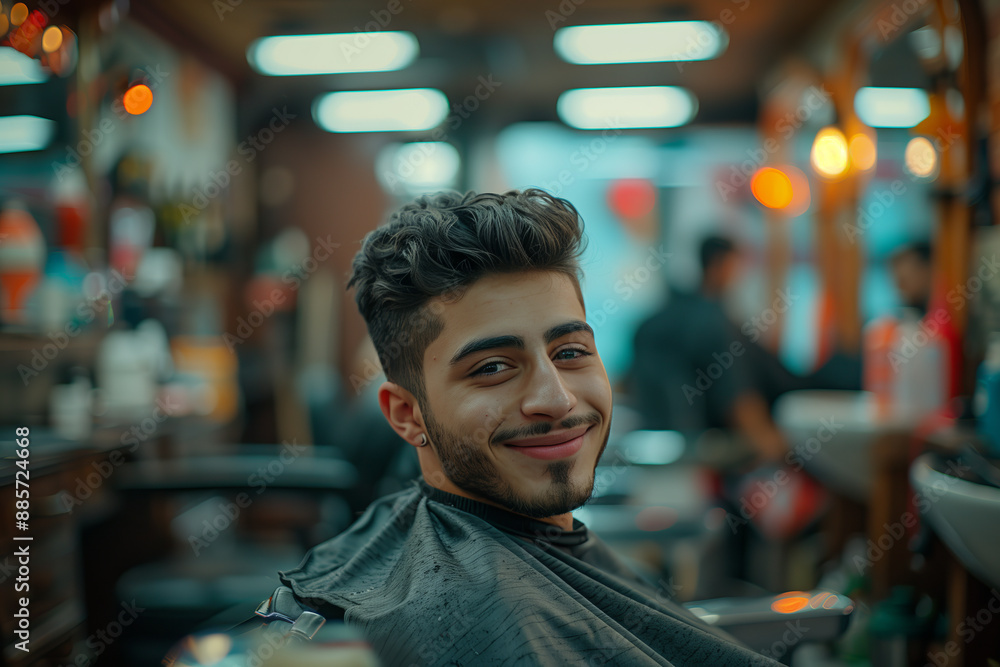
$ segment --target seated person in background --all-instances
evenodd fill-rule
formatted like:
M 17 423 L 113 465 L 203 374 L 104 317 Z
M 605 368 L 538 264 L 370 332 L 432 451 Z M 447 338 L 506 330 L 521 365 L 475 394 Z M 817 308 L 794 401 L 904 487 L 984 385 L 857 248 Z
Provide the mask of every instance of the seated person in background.
M 610 664 L 631 665 L 777 665 L 704 623 L 630 570 L 601 540 L 570 514 L 592 494 L 595 468 L 610 434 L 612 390 L 587 319 L 578 279 L 583 226 L 573 205 L 537 189 L 501 194 L 446 193 L 418 199 L 393 215 L 389 223 L 369 234 L 354 261 L 351 285 L 387 376 L 377 395 L 384 416 L 397 434 L 416 449 L 423 477 L 413 487 L 376 501 L 347 532 L 314 548 L 297 568 L 280 574 L 302 604 L 360 629 L 386 665 Z
M 927 241 L 918 241 L 898 247 L 889 257 L 889 268 L 903 306 L 917 309 L 921 317 L 927 315 L 932 289 L 932 249 Z
M 959 361 L 962 357 L 962 340 L 940 293 L 935 293 L 933 276 L 932 247 L 929 242 L 921 240 L 906 244 L 896 249 L 889 258 L 889 268 L 902 306 L 915 309 L 922 320 L 922 326 L 925 331 L 936 332 L 944 342 L 948 357 L 946 361 L 949 377 L 948 395 L 953 397 L 961 393 L 960 384 L 961 369 Z M 961 294 L 960 290 L 952 289 L 947 298 L 954 305 L 955 298 Z
M 632 403 L 641 415 L 645 428 L 676 430 L 693 434 L 711 428 L 732 429 L 745 437 L 760 459 L 776 461 L 788 454 L 785 439 L 772 420 L 770 410 L 777 397 L 787 391 L 811 388 L 860 389 L 860 362 L 838 355 L 810 377 L 798 377 L 789 372 L 776 356 L 762 346 L 741 327 L 730 320 L 723 306 L 723 298 L 740 277 L 741 259 L 738 247 L 728 238 L 712 235 L 701 241 L 699 252 L 702 276 L 698 290 L 691 292 L 671 288 L 666 305 L 640 325 L 634 338 L 634 361 L 627 382 Z

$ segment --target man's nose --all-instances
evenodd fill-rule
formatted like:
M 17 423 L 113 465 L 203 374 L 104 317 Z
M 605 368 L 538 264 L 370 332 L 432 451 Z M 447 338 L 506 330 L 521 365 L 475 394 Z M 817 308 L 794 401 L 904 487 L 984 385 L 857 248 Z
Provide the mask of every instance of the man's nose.
M 543 362 L 537 364 L 529 379 L 527 393 L 522 402 L 522 410 L 528 416 L 534 416 L 541 415 L 551 419 L 559 419 L 566 415 L 575 407 L 577 400 L 574 394 L 567 385 L 559 369 L 554 365 L 550 359 L 546 358 Z

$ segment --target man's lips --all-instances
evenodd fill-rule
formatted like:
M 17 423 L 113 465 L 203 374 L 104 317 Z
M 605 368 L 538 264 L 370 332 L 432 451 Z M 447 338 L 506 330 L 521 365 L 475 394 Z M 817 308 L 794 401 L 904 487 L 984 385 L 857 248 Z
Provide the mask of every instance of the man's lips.
M 503 444 L 509 448 L 533 458 L 551 460 L 564 458 L 574 455 L 582 446 L 585 434 L 593 425 L 588 425 L 558 433 L 512 441 Z

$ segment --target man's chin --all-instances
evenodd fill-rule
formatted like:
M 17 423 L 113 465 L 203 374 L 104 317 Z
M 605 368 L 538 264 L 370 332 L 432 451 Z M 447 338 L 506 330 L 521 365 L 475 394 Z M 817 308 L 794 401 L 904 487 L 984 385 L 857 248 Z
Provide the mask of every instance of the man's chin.
M 510 511 L 537 519 L 543 519 L 568 513 L 584 505 L 591 497 L 593 490 L 593 476 L 587 481 L 579 485 L 550 483 L 542 488 L 529 489 L 517 494 L 517 498 L 504 498 L 501 504 Z

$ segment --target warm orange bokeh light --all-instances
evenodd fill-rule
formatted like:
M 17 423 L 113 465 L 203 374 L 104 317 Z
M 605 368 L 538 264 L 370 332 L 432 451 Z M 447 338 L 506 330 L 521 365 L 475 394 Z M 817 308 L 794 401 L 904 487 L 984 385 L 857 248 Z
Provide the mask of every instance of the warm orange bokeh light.
M 848 148 L 846 139 L 841 131 L 834 127 L 827 127 L 817 133 L 811 152 L 811 164 L 820 176 L 831 178 L 837 178 L 844 174 L 848 166 Z
M 779 169 L 767 167 L 757 171 L 751 179 L 751 190 L 756 199 L 767 208 L 781 209 L 787 207 L 793 199 L 793 188 L 789 176 Z
M 3 37 L 7 32 L 9 27 L 9 23 L 6 15 L 1 13 L 0 14 L 0 37 Z
M 126 111 L 133 115 L 139 115 L 147 111 L 151 106 L 153 99 L 152 90 L 144 84 L 138 84 L 128 89 L 125 94 L 123 100 Z
M 869 170 L 875 166 L 877 155 L 876 147 L 870 137 L 862 133 L 858 133 L 851 137 L 849 144 L 849 150 L 851 162 L 855 168 L 861 171 L 865 171 Z
M 904 152 L 904 164 L 907 170 L 915 176 L 922 178 L 930 178 L 936 175 L 938 167 L 938 157 L 934 146 L 926 137 L 918 136 L 912 138 L 907 145 Z
M 51 53 L 57 50 L 61 47 L 63 40 L 63 34 L 61 29 L 56 26 L 51 26 L 43 32 L 42 43 L 43 50 L 48 53 Z
M 10 21 L 12 25 L 19 26 L 27 19 L 29 11 L 26 5 L 19 2 L 12 7 L 10 13 Z
M 771 607 L 773 611 L 780 613 L 792 613 L 800 610 L 808 604 L 809 599 L 804 596 L 792 596 L 778 599 L 771 603 Z

